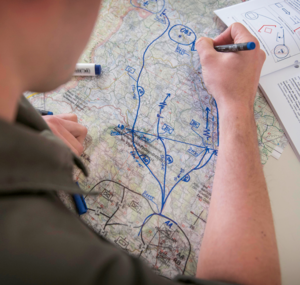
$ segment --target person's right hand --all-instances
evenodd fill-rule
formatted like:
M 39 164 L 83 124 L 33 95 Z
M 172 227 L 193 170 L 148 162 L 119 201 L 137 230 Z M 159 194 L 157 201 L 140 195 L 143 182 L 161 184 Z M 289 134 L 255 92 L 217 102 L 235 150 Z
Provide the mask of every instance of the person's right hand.
M 209 93 L 216 99 L 219 109 L 234 106 L 243 106 L 253 108 L 254 101 L 257 88 L 262 67 L 266 57 L 265 52 L 261 50 L 258 40 L 240 23 L 235 23 L 226 30 L 214 40 L 203 37 L 196 42 L 196 47 L 200 57 L 204 81 Z M 255 42 L 256 46 L 255 50 L 224 53 L 215 51 L 214 46 L 238 43 L 245 43 L 248 42 Z
M 87 134 L 87 128 L 80 124 L 78 122 L 77 116 L 74 114 L 58 114 L 60 115 L 43 116 L 43 118 L 46 122 L 54 134 L 65 142 L 66 145 L 76 154 L 80 156 L 83 152 L 83 143 L 85 138 Z

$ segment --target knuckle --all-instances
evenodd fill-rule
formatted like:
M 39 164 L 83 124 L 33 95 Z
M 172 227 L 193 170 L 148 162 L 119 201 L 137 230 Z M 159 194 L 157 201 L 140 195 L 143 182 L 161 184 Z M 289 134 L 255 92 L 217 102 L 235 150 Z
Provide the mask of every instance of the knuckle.
M 207 52 L 209 51 L 205 52 L 202 54 L 201 55 L 200 59 L 202 64 L 205 65 L 209 62 L 213 61 L 211 60 L 214 59 L 215 56 L 216 55 L 211 52 Z
M 213 40 L 209 38 L 205 37 L 202 37 L 198 39 L 196 43 L 196 47 L 199 53 L 201 54 L 210 48 L 214 47 L 213 46 Z
M 47 122 L 53 125 L 58 125 L 59 123 L 59 119 L 57 117 L 53 116 L 49 116 L 48 118 L 47 116 Z
M 233 23 L 230 27 L 233 34 L 242 35 L 250 34 L 250 32 L 246 29 L 244 25 L 238 22 L 234 22 L 236 23 Z
M 196 45 L 200 45 L 199 44 L 201 45 L 202 43 L 207 41 L 209 39 L 205 37 L 201 37 L 197 40 Z
M 86 136 L 88 132 L 88 129 L 87 128 L 83 126 L 82 131 L 83 135 Z
M 244 27 L 241 23 L 237 22 L 236 22 L 232 24 L 231 23 L 231 28 L 234 29 L 239 29 Z

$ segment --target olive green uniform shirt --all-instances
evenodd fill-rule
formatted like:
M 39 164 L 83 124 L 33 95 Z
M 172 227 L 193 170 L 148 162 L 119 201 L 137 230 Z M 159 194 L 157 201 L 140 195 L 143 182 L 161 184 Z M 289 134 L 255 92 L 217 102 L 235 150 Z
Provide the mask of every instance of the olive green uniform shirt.
M 150 284 L 163 285 L 180 283 L 197 284 L 225 284 L 216 282 L 204 281 L 189 277 L 182 276 L 173 281 L 157 276 L 140 260 L 127 254 L 98 235 L 84 224 L 79 218 L 68 210 L 57 196 L 57 191 L 64 191 L 70 193 L 75 193 L 79 191 L 72 178 L 72 172 L 75 163 L 87 175 L 86 170 L 78 157 L 74 155 L 66 145 L 52 134 L 46 123 L 25 98 L 22 96 L 16 122 L 12 124 L 0 120 L 0 284 L 41 284 L 45 285 L 108 284 L 112 285 L 117 284 L 131 285 L 136 284 Z

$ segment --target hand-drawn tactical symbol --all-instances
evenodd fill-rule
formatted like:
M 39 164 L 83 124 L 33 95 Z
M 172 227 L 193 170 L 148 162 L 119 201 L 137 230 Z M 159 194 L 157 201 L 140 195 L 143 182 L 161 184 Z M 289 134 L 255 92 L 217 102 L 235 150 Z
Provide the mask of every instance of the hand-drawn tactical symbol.
M 172 156 L 168 155 L 167 154 L 166 159 L 168 164 L 174 163 L 173 162 L 173 160 Z
M 259 15 L 258 13 L 251 11 L 249 13 L 248 11 L 245 15 L 245 17 L 249 20 L 254 20 L 258 19 Z
M 199 128 L 200 124 L 200 123 L 192 119 L 192 121 L 190 123 L 191 126 L 197 128 Z
M 190 180 L 190 177 L 188 173 L 187 176 L 186 174 L 182 181 L 187 182 L 191 181 Z
M 107 189 L 103 189 L 102 193 L 101 193 L 103 198 L 104 198 L 109 201 L 111 201 L 111 199 L 113 196 L 113 194 L 109 191 Z
M 282 44 L 278 45 L 277 45 L 274 50 L 274 53 L 277 58 L 282 59 L 288 56 L 289 54 L 289 50 L 287 46 L 285 45 L 280 45 Z
M 134 74 L 135 70 L 135 69 L 129 66 L 127 66 L 125 70 L 129 73 L 132 74 Z
M 271 34 L 273 30 L 272 29 L 272 28 L 265 27 L 264 32 L 267 33 Z
M 162 127 L 162 130 L 166 132 L 167 133 L 172 134 L 174 130 L 172 127 L 166 124 L 165 123 Z
M 146 165 L 148 165 L 150 162 L 150 157 L 144 154 L 143 154 L 140 156 L 142 160 L 145 164 Z
M 136 7 L 151 13 L 154 14 L 158 14 L 162 12 L 165 6 L 165 0 L 141 0 L 135 1 L 131 0 L 130 2 L 132 6 Z M 133 3 L 133 2 L 137 2 L 138 6 Z
M 141 209 L 141 207 L 138 202 L 134 201 L 131 201 L 131 203 L 129 205 L 130 208 L 139 213 Z
M 140 97 L 144 95 L 145 93 L 145 91 L 143 87 L 139 86 L 138 87 L 138 93 Z
M 188 27 L 183 25 L 177 24 L 178 25 L 174 25 L 169 31 L 169 33 L 168 33 L 171 40 L 180 45 L 188 46 L 191 45 L 191 51 L 196 51 L 195 48 L 196 36 L 193 30 Z
M 122 135 L 120 133 L 115 131 L 111 131 L 110 135 L 113 136 L 117 136 Z
M 115 243 L 119 245 L 121 248 L 126 249 L 129 244 L 129 242 L 125 240 L 127 239 L 119 236 L 115 241 Z

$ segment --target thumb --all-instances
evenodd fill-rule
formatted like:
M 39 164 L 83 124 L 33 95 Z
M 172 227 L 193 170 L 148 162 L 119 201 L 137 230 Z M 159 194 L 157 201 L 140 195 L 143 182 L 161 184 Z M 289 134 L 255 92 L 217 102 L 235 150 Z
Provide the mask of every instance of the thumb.
M 196 48 L 201 60 L 201 56 L 208 53 L 216 53 L 215 49 L 214 48 L 214 43 L 212 39 L 210 38 L 204 37 L 200 37 L 196 42 Z

